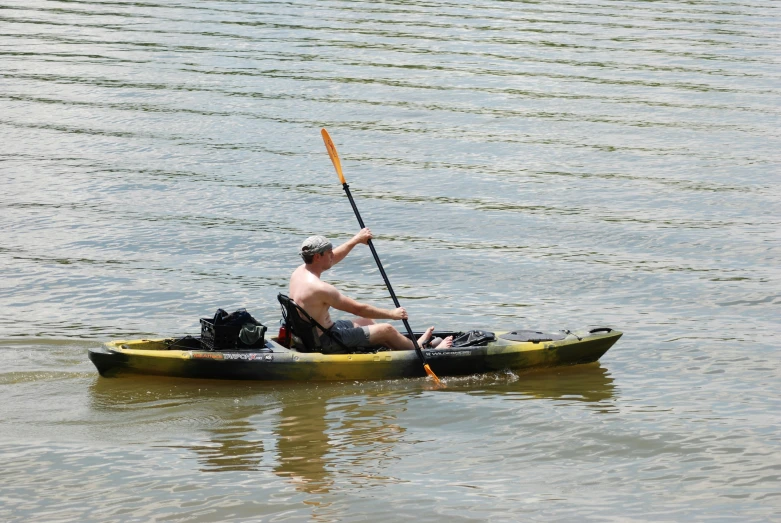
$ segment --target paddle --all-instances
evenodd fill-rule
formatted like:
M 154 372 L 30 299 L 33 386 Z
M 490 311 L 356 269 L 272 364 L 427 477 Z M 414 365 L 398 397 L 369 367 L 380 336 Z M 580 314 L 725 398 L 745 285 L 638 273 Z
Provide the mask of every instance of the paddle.
M 326 147 L 341 183 L 355 214 L 361 229 L 366 227 L 361 217 L 343 174 L 338 154 L 336 149 L 326 129 L 322 129 L 321 132 Z M 423 365 L 425 372 L 438 384 L 442 383 L 427 363 L 424 355 L 416 339 L 408 322 L 405 318 L 403 321 L 405 327 L 414 346 L 416 352 Z M 401 307 L 382 265 L 372 241 L 368 240 L 367 244 L 369 246 L 379 270 L 389 291 L 396 308 Z

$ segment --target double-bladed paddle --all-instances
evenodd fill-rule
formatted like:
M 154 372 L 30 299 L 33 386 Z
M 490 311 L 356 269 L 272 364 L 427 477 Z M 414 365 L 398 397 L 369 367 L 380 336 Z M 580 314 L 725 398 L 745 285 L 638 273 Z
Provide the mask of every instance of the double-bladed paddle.
M 363 229 L 365 225 L 361 217 L 343 174 L 340 160 L 337 151 L 329 134 L 326 129 L 322 129 L 321 132 L 327 150 L 345 192 L 348 198 L 360 226 Z M 423 365 L 425 372 L 438 384 L 442 383 L 440 381 L 428 364 L 407 320 L 402 320 L 412 342 L 416 352 Z M 396 307 L 401 307 L 382 265 L 372 241 L 369 239 L 367 243 L 370 248 L 376 263 Z

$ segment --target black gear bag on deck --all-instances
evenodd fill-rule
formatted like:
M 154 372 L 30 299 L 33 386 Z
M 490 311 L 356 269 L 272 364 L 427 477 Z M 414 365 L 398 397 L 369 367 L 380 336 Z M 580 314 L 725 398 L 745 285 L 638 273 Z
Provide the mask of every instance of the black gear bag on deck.
M 201 328 L 201 346 L 207 350 L 225 350 L 248 349 L 265 346 L 265 333 L 268 328 L 251 316 L 246 309 L 242 308 L 228 314 L 224 309 L 218 309 L 212 319 L 200 318 Z

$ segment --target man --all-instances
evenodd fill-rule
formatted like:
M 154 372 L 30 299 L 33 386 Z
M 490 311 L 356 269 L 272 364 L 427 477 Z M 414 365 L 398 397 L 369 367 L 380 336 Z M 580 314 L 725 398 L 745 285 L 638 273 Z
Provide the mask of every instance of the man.
M 291 276 L 288 296 L 307 312 L 316 321 L 325 328 L 333 326 L 330 330 L 349 348 L 382 345 L 394 350 L 414 350 L 414 344 L 389 323 L 374 323 L 374 319 L 404 320 L 408 318 L 406 310 L 402 307 L 390 310 L 359 302 L 344 295 L 332 285 L 320 280 L 322 273 L 341 261 L 357 244 L 365 244 L 373 237 L 369 228 L 364 228 L 352 238 L 336 248 L 323 236 L 312 236 L 303 241 L 300 252 L 305 264 L 298 267 Z M 322 352 L 329 353 L 339 352 L 343 349 L 330 338 L 329 334 L 319 333 Z M 344 320 L 332 321 L 329 311 L 331 307 L 358 316 L 353 320 Z M 433 325 L 417 340 L 420 346 L 429 341 L 434 329 Z M 438 342 L 437 348 L 447 348 L 452 346 L 452 336 Z

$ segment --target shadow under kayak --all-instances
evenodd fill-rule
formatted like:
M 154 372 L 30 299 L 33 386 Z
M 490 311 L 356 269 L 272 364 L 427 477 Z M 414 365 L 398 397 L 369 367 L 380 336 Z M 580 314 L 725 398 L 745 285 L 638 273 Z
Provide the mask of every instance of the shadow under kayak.
M 89 350 L 89 357 L 101 375 L 141 374 L 191 378 L 276 381 L 370 380 L 424 377 L 425 373 L 415 351 L 382 351 L 366 353 L 340 354 L 307 353 L 284 347 L 274 339 L 267 339 L 263 347 L 250 349 L 219 351 L 203 350 L 199 338 L 186 337 L 181 339 L 150 339 L 113 341 Z M 447 349 L 424 349 L 426 360 L 438 376 L 459 376 L 505 370 L 518 370 L 595 362 L 616 343 L 623 333 L 606 327 L 572 332 L 562 331 L 553 333 L 519 330 L 496 334 L 494 339 L 470 346 L 457 346 Z M 456 333 L 436 332 L 442 337 Z

